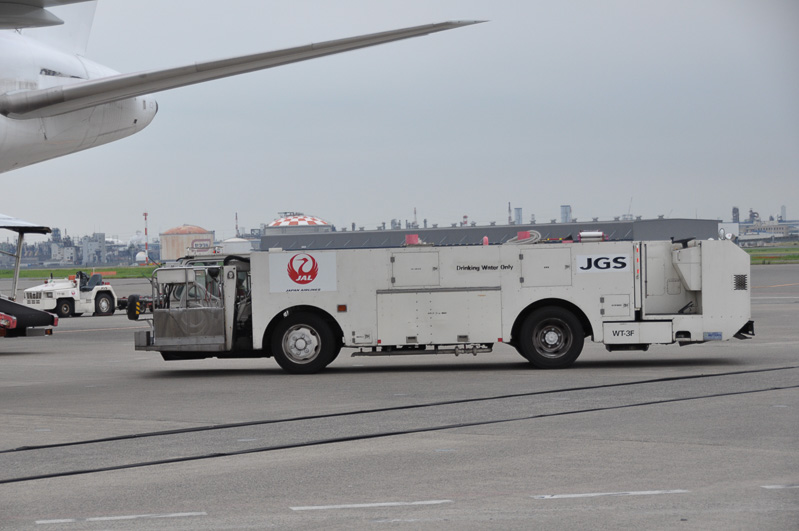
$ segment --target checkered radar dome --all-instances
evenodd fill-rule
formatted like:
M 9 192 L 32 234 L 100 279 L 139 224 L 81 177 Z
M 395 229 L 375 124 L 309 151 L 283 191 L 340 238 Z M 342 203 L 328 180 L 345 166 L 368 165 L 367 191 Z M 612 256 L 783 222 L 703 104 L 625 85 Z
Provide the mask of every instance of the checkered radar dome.
M 289 216 L 278 219 L 269 224 L 269 227 L 303 226 L 310 226 L 329 225 L 326 221 L 316 217 L 303 215 L 297 215 L 295 216 Z

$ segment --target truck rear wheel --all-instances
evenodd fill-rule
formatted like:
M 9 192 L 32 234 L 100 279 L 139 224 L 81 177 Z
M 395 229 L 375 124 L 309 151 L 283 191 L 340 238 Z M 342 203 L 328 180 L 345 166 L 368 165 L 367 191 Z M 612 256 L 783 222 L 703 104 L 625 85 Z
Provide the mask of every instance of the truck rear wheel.
M 519 346 L 519 351 L 535 367 L 545 369 L 556 369 L 569 367 L 578 358 L 582 350 L 584 342 L 584 331 L 578 319 L 569 311 L 559 307 L 544 307 L 533 312 L 523 321 Z
M 63 318 L 71 316 L 74 312 L 74 301 L 67 299 L 59 299 L 57 302 L 56 313 L 59 317 Z
M 99 293 L 95 299 L 95 315 L 106 316 L 112 315 L 114 312 L 113 298 L 108 294 L 106 293 Z
M 336 358 L 339 349 L 331 328 L 323 318 L 311 313 L 297 313 L 291 314 L 278 324 L 271 337 L 271 348 L 272 354 L 277 362 L 285 371 L 295 374 L 311 374 L 320 371 Z

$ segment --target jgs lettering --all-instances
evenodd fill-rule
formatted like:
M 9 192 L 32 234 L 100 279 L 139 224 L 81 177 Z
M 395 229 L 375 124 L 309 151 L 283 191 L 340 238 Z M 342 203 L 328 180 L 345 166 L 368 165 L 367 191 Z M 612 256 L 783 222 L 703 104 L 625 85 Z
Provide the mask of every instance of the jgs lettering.
M 606 256 L 598 255 L 583 255 L 577 257 L 578 272 L 613 272 L 628 271 L 630 267 L 630 260 L 628 255 L 610 255 Z

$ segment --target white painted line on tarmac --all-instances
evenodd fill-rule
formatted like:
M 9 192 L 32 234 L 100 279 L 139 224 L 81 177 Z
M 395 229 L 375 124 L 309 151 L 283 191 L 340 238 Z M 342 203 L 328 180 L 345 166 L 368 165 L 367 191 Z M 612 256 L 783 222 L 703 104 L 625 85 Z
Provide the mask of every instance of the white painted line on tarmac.
M 116 521 L 130 520 L 151 518 L 155 515 L 126 515 L 122 516 L 96 517 L 86 518 L 85 521 L 88 522 L 93 522 Z
M 290 507 L 291 510 L 296 511 L 329 510 L 364 508 L 391 507 L 406 506 L 436 505 L 450 503 L 454 502 L 451 500 L 429 500 L 425 501 L 405 502 L 386 502 L 359 504 L 332 505 L 322 506 L 312 506 Z
M 186 517 L 205 516 L 209 515 L 205 512 L 188 512 L 184 513 L 177 513 L 157 515 L 152 515 L 152 518 L 181 518 Z
M 374 520 L 375 523 L 414 523 L 427 522 L 431 522 L 444 521 L 440 519 L 392 519 Z
M 50 525 L 70 523 L 89 522 L 105 522 L 144 519 L 184 518 L 188 517 L 207 516 L 207 512 L 188 512 L 184 513 L 152 514 L 94 517 L 77 519 L 64 519 L 38 520 L 34 523 L 38 525 Z
M 790 485 L 769 485 L 763 486 L 760 488 L 769 489 L 794 489 L 799 488 L 799 484 L 794 484 Z
M 671 494 L 681 494 L 691 492 L 687 490 L 676 489 L 674 490 L 633 491 L 625 492 L 591 493 L 569 494 L 553 494 L 530 496 L 534 499 L 558 499 L 581 498 L 603 497 L 626 496 L 654 495 Z

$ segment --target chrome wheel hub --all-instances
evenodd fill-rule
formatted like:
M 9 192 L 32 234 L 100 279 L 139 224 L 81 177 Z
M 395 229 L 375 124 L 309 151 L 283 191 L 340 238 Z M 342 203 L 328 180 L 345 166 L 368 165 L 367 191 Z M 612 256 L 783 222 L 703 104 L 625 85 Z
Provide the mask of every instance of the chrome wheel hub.
M 533 335 L 533 341 L 535 349 L 541 356 L 552 359 L 558 358 L 566 354 L 572 343 L 572 339 L 567 326 L 563 322 L 558 319 L 550 319 L 541 323 L 537 326 Z
M 544 335 L 544 341 L 547 345 L 551 346 L 558 345 L 560 337 L 558 333 L 553 330 L 548 330 Z
M 308 363 L 315 359 L 319 353 L 321 344 L 320 343 L 318 334 L 314 329 L 304 325 L 296 325 L 287 330 L 283 339 L 283 349 L 286 356 L 296 363 Z

